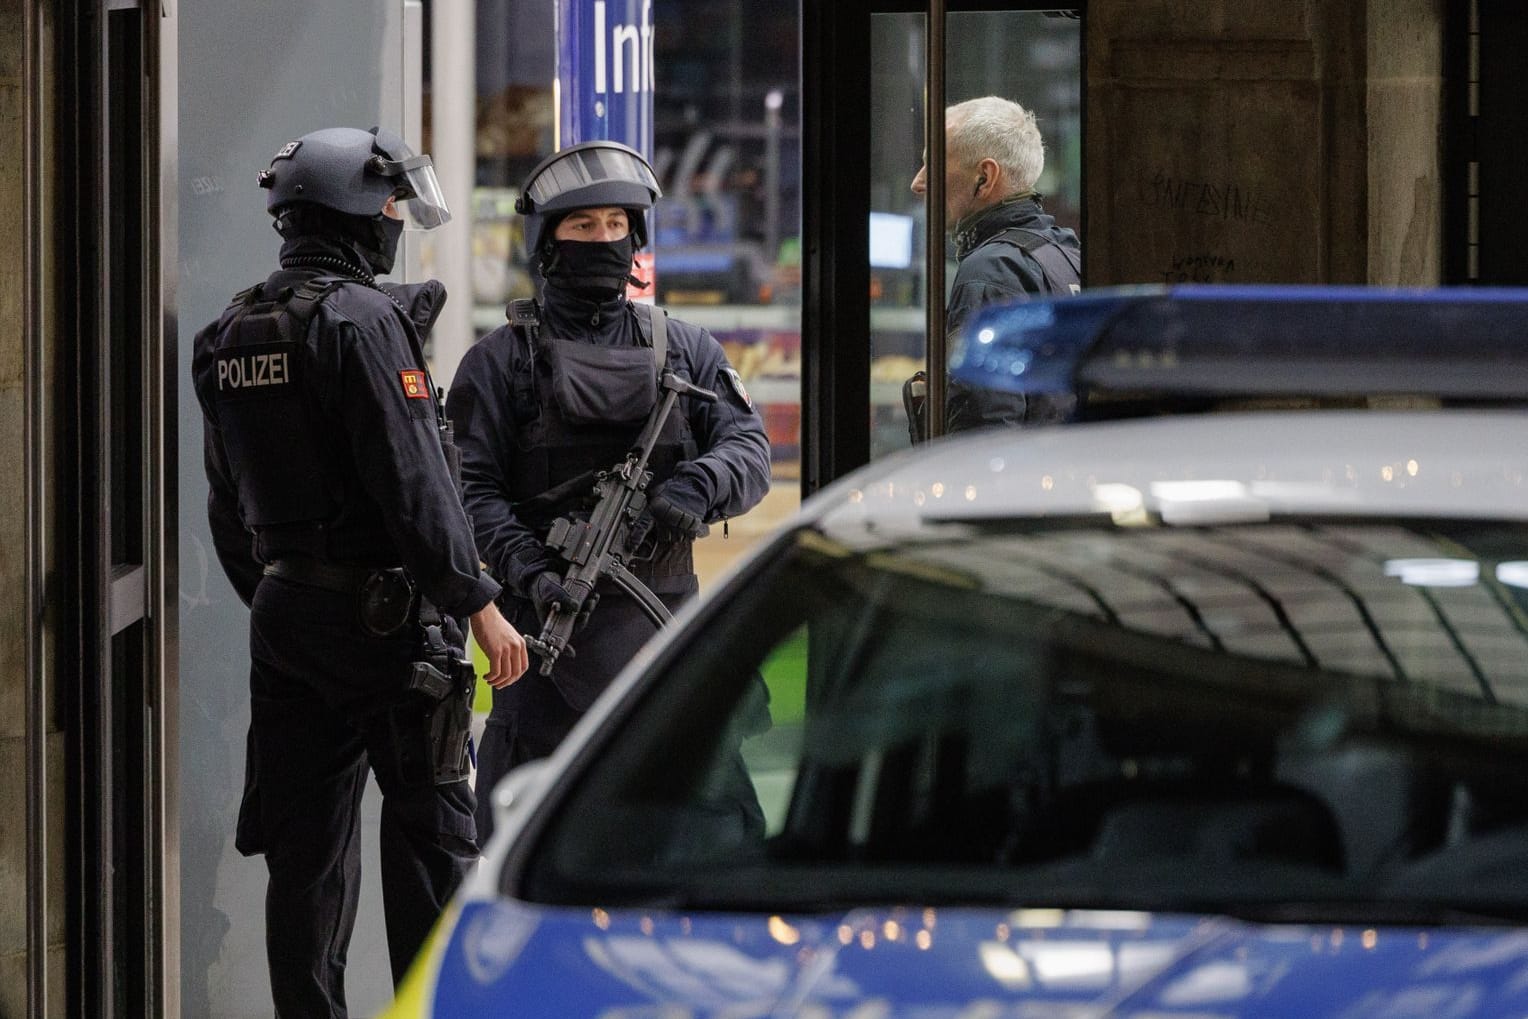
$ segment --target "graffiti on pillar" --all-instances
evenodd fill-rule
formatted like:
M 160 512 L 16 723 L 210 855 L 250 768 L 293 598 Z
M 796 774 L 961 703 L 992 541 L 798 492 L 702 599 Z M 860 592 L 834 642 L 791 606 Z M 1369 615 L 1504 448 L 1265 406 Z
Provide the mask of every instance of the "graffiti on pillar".
M 1268 224 L 1274 221 L 1272 205 L 1263 194 L 1236 181 L 1212 181 L 1171 175 L 1160 171 L 1141 179 L 1141 200 L 1144 207 L 1185 212 L 1209 218 L 1257 224 Z
M 1236 266 L 1235 259 L 1209 253 L 1173 257 L 1169 268 L 1162 270 L 1163 283 L 1213 283 L 1229 281 L 1233 276 Z

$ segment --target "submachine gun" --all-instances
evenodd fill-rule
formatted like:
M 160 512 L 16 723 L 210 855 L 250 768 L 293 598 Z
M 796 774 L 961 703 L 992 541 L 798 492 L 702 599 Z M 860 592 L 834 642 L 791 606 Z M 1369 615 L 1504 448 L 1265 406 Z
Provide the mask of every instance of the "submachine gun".
M 713 404 L 718 398 L 714 392 L 694 385 L 665 369 L 659 380 L 661 399 L 656 403 L 626 459 L 609 470 L 594 474 L 593 489 L 596 503 L 587 520 L 561 516 L 552 523 L 546 541 L 547 548 L 570 563 L 561 585 L 577 602 L 577 609 L 566 609 L 554 602 L 538 637 L 526 639 L 526 645 L 542 657 L 540 675 L 549 675 L 562 652 L 573 653 L 567 644 L 600 578 L 608 577 L 634 598 L 659 628 L 673 617 L 658 597 L 630 572 L 626 564 L 636 551 L 626 545 L 632 527 L 647 505 L 646 490 L 652 476 L 647 464 L 669 414 L 682 394 Z

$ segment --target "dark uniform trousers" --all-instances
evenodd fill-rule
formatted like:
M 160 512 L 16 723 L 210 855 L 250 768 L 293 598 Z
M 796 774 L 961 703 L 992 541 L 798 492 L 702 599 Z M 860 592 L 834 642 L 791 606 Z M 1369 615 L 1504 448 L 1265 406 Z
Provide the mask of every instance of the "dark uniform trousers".
M 540 658 L 532 653 L 530 667 L 517 682 L 494 692 L 493 705 L 478 756 L 477 789 L 481 791 L 477 806 L 477 828 L 485 842 L 493 826 L 491 791 L 509 771 L 521 764 L 551 755 L 604 687 L 658 630 L 655 624 L 634 599 L 607 581 L 600 585 L 600 599 L 587 625 L 570 638 L 576 655 L 560 657 L 551 676 L 540 676 Z M 530 602 L 516 598 L 512 622 L 521 633 L 538 634 L 542 626 Z M 699 589 L 694 577 L 664 579 L 685 583 L 688 589 L 677 593 L 655 592 L 672 614 Z
M 252 750 L 258 763 L 258 797 L 246 805 L 240 828 L 261 841 L 269 872 L 266 942 L 277 1015 L 296 1017 L 345 1016 L 343 972 L 360 892 L 360 805 L 370 764 L 382 791 L 380 849 L 385 921 L 393 978 L 398 982 L 424 942 L 433 923 L 476 859 L 473 792 L 466 780 L 443 786 L 405 787 L 394 773 L 385 713 L 390 691 L 401 693 L 418 650 L 418 626 L 406 626 L 399 635 L 377 639 L 359 628 L 356 597 L 267 577 L 260 582 L 251 607 Z
M 658 630 L 634 599 L 617 589 L 603 594 L 586 630 L 595 630 L 585 645 L 589 654 L 559 659 L 552 678 L 539 675 L 539 659 L 532 654 L 530 668 L 518 682 L 496 692 L 479 755 L 479 831 L 491 832 L 491 789 L 515 766 L 550 755 L 573 727 L 604 683 L 596 683 L 570 698 L 554 681 L 582 659 L 590 677 L 614 677 Z M 710 805 L 719 818 L 730 819 L 735 826 L 737 844 L 762 844 L 765 828 L 764 816 L 742 757 L 735 746 L 730 748 Z M 524 602 L 524 607 L 515 617 L 517 630 L 534 633 L 539 625 L 534 610 Z M 673 613 L 698 590 L 698 584 L 686 593 L 657 595 Z M 579 647 L 581 632 L 573 638 L 575 648 Z M 768 707 L 761 707 L 766 721 Z

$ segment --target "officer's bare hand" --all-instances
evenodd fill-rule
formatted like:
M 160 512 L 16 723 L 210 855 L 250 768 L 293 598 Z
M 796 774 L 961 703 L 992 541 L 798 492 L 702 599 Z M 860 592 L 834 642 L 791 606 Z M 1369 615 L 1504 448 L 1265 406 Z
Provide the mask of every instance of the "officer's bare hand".
M 491 602 L 482 609 L 470 616 L 470 626 L 477 645 L 486 655 L 490 667 L 485 679 L 492 688 L 503 688 L 517 680 L 529 666 L 528 653 L 523 636 L 502 616 L 495 604 Z

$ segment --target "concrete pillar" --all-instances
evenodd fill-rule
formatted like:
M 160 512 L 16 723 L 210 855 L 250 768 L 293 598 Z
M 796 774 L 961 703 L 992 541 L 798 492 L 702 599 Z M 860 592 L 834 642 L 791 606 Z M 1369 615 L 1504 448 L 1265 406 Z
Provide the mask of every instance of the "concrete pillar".
M 10 904 L 0 911 L 0 1015 L 24 1015 L 27 1006 L 28 960 L 26 895 L 27 869 L 27 794 L 26 691 L 27 687 L 25 550 L 26 542 L 25 484 L 18 469 L 9 484 L 0 485 L 0 590 L 0 774 L 6 777 L 0 781 L 0 900 Z M 26 351 L 23 272 L 27 241 L 24 231 L 12 228 L 0 241 L 0 342 L 0 461 L 18 467 L 26 461 L 22 437 Z M 23 0 L 0 0 L 0 220 L 14 227 L 22 222 L 23 153 L 26 140 L 23 52 Z
M 0 900 L 12 905 L 0 911 L 0 1015 L 24 1015 L 26 1010 L 27 972 L 26 886 L 27 872 L 27 798 L 25 584 L 25 484 L 15 483 L 0 488 L 0 566 L 0 775 L 7 776 L 0 784 Z M 0 241 L 0 326 L 0 460 L 13 465 L 23 464 L 22 424 L 26 343 L 22 319 L 25 295 L 21 282 L 26 246 L 24 231 L 12 229 Z M 0 0 L 0 218 L 12 225 L 22 222 L 22 155 L 25 143 L 22 0 Z
M 1434 283 L 1438 278 L 1441 75 L 1441 15 L 1439 0 L 1266 0 L 1257 4 L 1207 0 L 1102 0 L 1089 6 L 1087 26 L 1087 278 L 1090 285 L 1155 282 Z
M 460 360 L 473 343 L 471 262 L 472 196 L 475 174 L 475 4 L 435 3 L 432 8 L 431 152 L 452 216 L 451 222 L 425 236 L 432 257 L 429 275 L 441 279 L 451 295 L 432 330 L 432 375 L 437 386 L 448 390 Z
M 1386 285 L 1434 285 L 1442 278 L 1441 211 L 1444 204 L 1440 140 L 1443 112 L 1442 65 L 1443 60 L 1443 0 L 1369 0 L 1366 105 L 1370 141 L 1368 162 L 1369 282 Z

